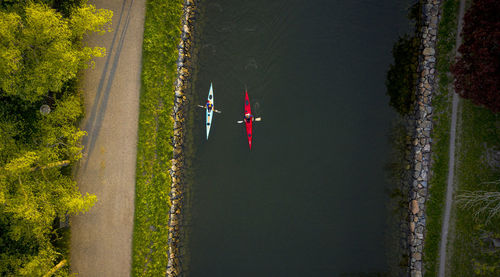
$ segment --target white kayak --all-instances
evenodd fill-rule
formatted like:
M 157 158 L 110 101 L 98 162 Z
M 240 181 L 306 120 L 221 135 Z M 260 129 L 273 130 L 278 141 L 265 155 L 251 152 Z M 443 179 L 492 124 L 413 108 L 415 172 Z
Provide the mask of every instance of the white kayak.
M 208 101 L 205 108 L 206 108 L 206 132 L 207 140 L 208 140 L 210 129 L 212 122 L 213 115 L 214 109 L 214 100 L 212 82 L 211 84 L 207 101 Z M 208 102 L 212 104 L 212 108 L 210 111 L 207 106 Z

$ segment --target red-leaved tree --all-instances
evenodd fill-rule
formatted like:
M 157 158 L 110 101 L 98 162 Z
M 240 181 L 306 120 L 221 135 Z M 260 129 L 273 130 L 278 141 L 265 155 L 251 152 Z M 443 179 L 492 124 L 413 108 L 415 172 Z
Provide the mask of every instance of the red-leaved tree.
M 450 69 L 455 76 L 455 89 L 458 94 L 464 98 L 469 99 L 476 104 L 484 106 L 496 113 L 500 112 L 500 0 L 475 0 L 464 16 L 464 24 L 462 32 L 463 43 L 458 50 L 461 55 Z

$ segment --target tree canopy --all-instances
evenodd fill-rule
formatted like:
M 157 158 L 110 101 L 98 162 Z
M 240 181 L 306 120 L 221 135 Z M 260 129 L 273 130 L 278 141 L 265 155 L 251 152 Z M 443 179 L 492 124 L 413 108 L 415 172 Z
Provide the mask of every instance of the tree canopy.
M 78 42 L 87 31 L 103 32 L 107 29 L 113 12 L 106 10 L 96 10 L 94 6 L 84 5 L 74 9 L 69 18 L 65 18 L 56 11 L 43 4 L 30 3 L 25 7 L 23 17 L 13 12 L 0 12 L 0 87 L 5 94 L 17 96 L 27 101 L 34 102 L 38 100 L 49 91 L 59 92 L 65 82 L 75 77 L 79 70 L 89 65 L 93 57 L 101 57 L 105 55 L 105 49 L 101 47 L 82 47 Z
M 106 49 L 99 47 L 90 48 L 83 45 L 82 38 L 89 32 L 108 32 L 112 11 L 98 10 L 93 5 L 72 5 L 66 16 L 44 4 L 29 1 L 25 4 L 19 2 L 7 9 L 0 5 L 0 103 L 0 197 L 0 276 L 42 276 L 65 264 L 67 251 L 59 245 L 64 234 L 59 225 L 67 216 L 88 211 L 97 200 L 95 195 L 82 195 L 72 177 L 70 166 L 82 156 L 81 138 L 86 134 L 76 126 L 83 114 L 82 99 L 76 85 L 76 76 L 80 70 L 92 64 L 92 58 L 103 56 Z M 41 104 L 50 106 L 51 112 L 47 114 L 40 113 Z M 67 270 L 58 270 L 58 276 L 67 275 Z
M 496 113 L 500 112 L 500 1 L 496 0 L 475 0 L 464 16 L 464 24 L 462 32 L 463 43 L 458 50 L 460 56 L 452 67 L 451 70 L 455 77 L 455 90 L 463 98 L 470 99 L 473 103 L 484 106 Z

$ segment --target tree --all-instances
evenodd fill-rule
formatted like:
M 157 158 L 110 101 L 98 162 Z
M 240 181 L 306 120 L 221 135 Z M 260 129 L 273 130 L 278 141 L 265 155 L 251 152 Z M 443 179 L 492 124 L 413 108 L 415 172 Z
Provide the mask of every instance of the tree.
M 79 42 L 83 35 L 89 31 L 105 32 L 112 16 L 112 12 L 105 10 L 97 10 L 91 5 L 85 5 L 74 9 L 69 19 L 63 18 L 61 14 L 43 4 L 30 3 L 25 9 L 22 17 L 14 13 L 0 12 L 0 88 L 6 95 L 15 95 L 26 101 L 35 102 L 50 91 L 56 92 L 60 91 L 66 81 L 76 77 L 77 71 L 88 66 L 93 57 L 101 57 L 105 55 L 105 49 L 100 47 L 81 47 Z
M 64 218 L 66 214 L 70 215 L 88 211 L 96 201 L 96 196 L 87 194 L 83 196 L 78 190 L 75 182 L 70 176 L 62 175 L 58 167 L 47 167 L 47 162 L 58 155 L 50 152 L 51 148 L 44 148 L 38 151 L 29 151 L 21 154 L 0 169 L 0 228 L 2 232 L 0 236 L 0 258 L 0 275 L 8 274 L 9 265 L 16 265 L 10 272 L 15 275 L 32 276 L 40 276 L 51 269 L 56 261 L 60 259 L 60 255 L 52 244 L 52 238 L 56 232 L 53 228 L 54 221 L 58 218 Z M 34 171 L 33 168 L 41 168 Z
M 421 10 L 421 1 L 417 1 L 408 11 L 408 18 L 414 23 L 412 35 L 406 34 L 400 37 L 393 47 L 392 52 L 394 59 L 394 63 L 390 65 L 389 69 L 386 75 L 386 83 L 387 93 L 390 98 L 389 104 L 398 112 L 402 115 L 409 114 L 412 110 L 416 97 L 415 91 L 418 77 L 417 71 L 420 42 L 419 29 L 422 23 Z
M 483 215 L 486 216 L 486 222 L 488 222 L 492 219 L 500 214 L 500 192 L 496 191 L 484 191 L 480 190 L 478 191 L 466 191 L 462 193 L 457 196 L 457 203 L 466 209 L 472 210 L 474 214 L 472 214 L 475 219 L 479 219 L 479 217 Z M 493 184 L 500 185 L 500 180 L 498 180 L 490 183 Z
M 418 75 L 417 71 L 419 42 L 417 36 L 411 36 L 405 35 L 400 37 L 393 47 L 392 53 L 394 57 L 394 64 L 391 64 L 386 77 L 387 94 L 390 96 L 390 100 L 389 104 L 398 112 L 403 115 L 410 113 L 416 98 L 415 93 L 415 88 Z
M 496 0 L 475 0 L 464 16 L 464 24 L 462 32 L 463 43 L 458 50 L 460 56 L 451 68 L 451 72 L 455 75 L 455 91 L 462 97 L 470 100 L 475 104 L 484 106 L 492 111 L 496 113 L 500 112 L 500 1 Z
M 68 275 L 68 268 L 59 269 L 65 257 L 65 248 L 57 245 L 63 231 L 57 227 L 60 219 L 70 215 L 88 211 L 96 201 L 96 195 L 81 194 L 68 169 L 68 165 L 81 158 L 81 138 L 86 134 L 76 126 L 83 113 L 81 99 L 74 80 L 79 70 L 91 64 L 93 57 L 104 55 L 104 49 L 84 47 L 81 42 L 84 35 L 90 32 L 108 32 L 112 11 L 97 10 L 91 5 L 85 4 L 71 8 L 74 4 L 66 4 L 67 18 L 44 5 L 21 0 L 16 2 L 9 11 L 0 11 L 0 103 L 0 188 L 0 276 L 42 276 L 56 271 L 58 276 Z M 52 112 L 43 116 L 39 111 L 41 100 L 51 105 Z M 21 12 L 15 13 L 20 7 L 24 7 Z

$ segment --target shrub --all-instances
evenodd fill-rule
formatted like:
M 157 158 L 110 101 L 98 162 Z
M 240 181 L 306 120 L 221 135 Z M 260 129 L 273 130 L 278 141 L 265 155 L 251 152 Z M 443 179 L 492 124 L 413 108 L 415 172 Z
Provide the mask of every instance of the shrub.
M 500 112 L 500 1 L 496 0 L 476 0 L 464 16 L 464 24 L 462 32 L 463 41 L 458 50 L 461 55 L 451 69 L 452 72 L 455 76 L 455 91 L 462 97 L 470 100 L 477 105 L 482 105 L 496 113 Z

